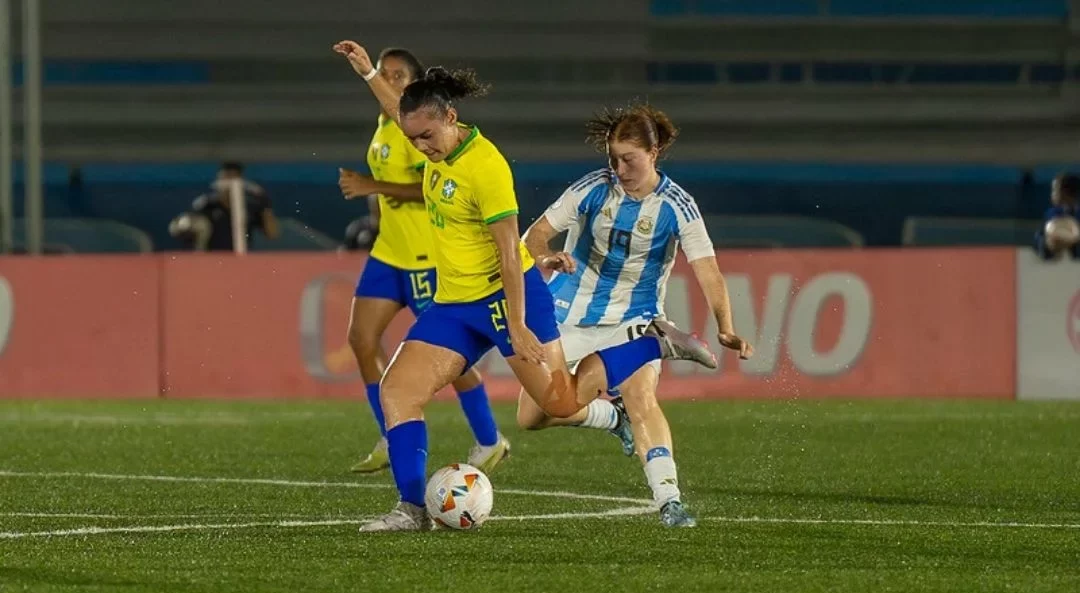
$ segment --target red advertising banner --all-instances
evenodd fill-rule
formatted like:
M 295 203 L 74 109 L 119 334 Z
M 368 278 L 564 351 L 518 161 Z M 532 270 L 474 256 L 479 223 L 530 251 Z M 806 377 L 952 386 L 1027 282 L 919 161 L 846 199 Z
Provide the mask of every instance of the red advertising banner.
M 167 397 L 312 397 L 363 398 L 364 390 L 345 336 L 353 289 L 364 259 L 360 254 L 254 254 L 241 257 L 199 254 L 146 257 L 74 257 L 38 259 L 0 259 L 0 396 L 75 395 L 163 395 Z M 717 254 L 728 283 L 737 330 L 755 343 L 756 357 L 744 362 L 727 352 L 719 370 L 711 371 L 686 363 L 666 364 L 660 388 L 664 398 L 761 397 L 961 397 L 1012 398 L 1015 391 L 1016 328 L 1015 257 L 1011 249 L 962 250 L 726 251 Z M 680 261 L 667 285 L 667 314 L 678 325 L 692 328 L 715 342 L 715 324 L 689 266 Z M 494 352 L 481 363 L 493 398 L 515 398 L 519 386 Z M 384 345 L 391 354 L 413 319 L 404 310 L 390 327 Z
M 0 397 L 157 397 L 159 386 L 160 258 L 153 256 L 0 258 Z

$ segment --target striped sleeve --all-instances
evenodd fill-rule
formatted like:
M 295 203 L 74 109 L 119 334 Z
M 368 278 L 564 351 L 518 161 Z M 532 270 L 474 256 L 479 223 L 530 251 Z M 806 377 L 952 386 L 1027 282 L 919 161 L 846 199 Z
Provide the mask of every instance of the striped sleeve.
M 557 232 L 562 232 L 574 226 L 580 216 L 588 214 L 588 210 L 591 202 L 586 198 L 599 187 L 610 185 L 612 178 L 610 169 L 601 169 L 587 174 L 570 185 L 563 193 L 546 211 L 544 216 Z
M 715 256 L 715 250 L 701 214 L 694 199 L 680 187 L 673 185 L 664 193 L 664 198 L 672 207 L 675 213 L 678 235 L 681 246 L 689 261 Z

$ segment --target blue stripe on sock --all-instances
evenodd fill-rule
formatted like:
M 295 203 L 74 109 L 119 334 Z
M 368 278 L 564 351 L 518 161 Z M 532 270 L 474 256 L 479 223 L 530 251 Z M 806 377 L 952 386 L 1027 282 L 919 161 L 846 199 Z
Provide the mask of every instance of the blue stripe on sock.
M 387 432 L 391 470 L 402 501 L 423 507 L 426 482 L 426 464 L 428 453 L 428 436 L 425 422 L 421 420 L 413 420 L 396 426 Z
M 646 462 L 650 461 L 655 458 L 660 457 L 671 457 L 671 453 L 669 449 L 665 447 L 654 447 L 647 452 L 646 457 Z
M 380 397 L 380 387 L 379 383 L 375 383 L 366 385 L 367 398 L 374 417 L 378 425 L 380 432 L 384 438 L 387 434 L 384 415 L 381 404 Z
M 460 403 L 467 420 L 478 443 L 483 446 L 491 446 L 496 444 L 498 440 L 498 430 L 486 392 L 484 385 L 480 385 L 470 390 L 457 393 Z

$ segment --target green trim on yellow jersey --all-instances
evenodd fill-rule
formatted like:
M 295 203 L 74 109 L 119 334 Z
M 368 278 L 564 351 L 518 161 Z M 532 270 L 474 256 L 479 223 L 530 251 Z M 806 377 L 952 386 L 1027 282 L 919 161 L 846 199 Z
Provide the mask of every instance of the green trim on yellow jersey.
M 510 216 L 516 215 L 520 212 L 516 209 L 513 209 L 498 213 L 484 220 L 485 224 L 491 224 L 498 221 L 506 218 Z
M 427 161 L 422 161 L 412 166 L 414 167 L 411 167 L 416 171 L 420 171 L 422 172 L 425 166 L 426 162 Z
M 395 123 L 393 119 L 384 115 L 385 114 L 380 114 L 378 120 L 380 128 L 381 127 L 385 126 L 391 123 Z
M 466 138 L 452 151 L 447 156 L 444 160 L 449 164 L 453 164 L 453 162 L 472 142 L 479 135 L 479 129 L 475 126 L 470 127 L 465 124 L 459 124 L 460 127 L 468 127 L 470 132 Z

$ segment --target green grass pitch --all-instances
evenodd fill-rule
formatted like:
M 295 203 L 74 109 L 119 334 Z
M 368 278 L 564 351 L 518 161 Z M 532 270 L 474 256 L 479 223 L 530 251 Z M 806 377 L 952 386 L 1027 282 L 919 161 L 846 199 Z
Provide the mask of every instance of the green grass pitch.
M 20 402 L 0 402 L 0 591 L 365 592 L 457 591 L 482 592 L 585 591 L 937 592 L 1080 592 L 1080 405 L 1049 403 L 910 401 L 902 402 L 778 402 L 706 401 L 665 404 L 673 429 L 684 499 L 700 519 L 697 529 L 666 530 L 647 504 L 649 496 L 638 461 L 621 456 L 617 441 L 603 432 L 568 428 L 529 433 L 515 429 L 512 406 L 497 405 L 501 425 L 513 444 L 513 457 L 493 474 L 496 517 L 475 533 L 357 534 L 358 520 L 389 509 L 395 500 L 389 475 L 353 476 L 345 470 L 372 444 L 376 431 L 361 403 L 293 402 Z M 471 440 L 460 412 L 452 402 L 439 402 L 430 409 L 431 452 L 428 471 L 464 458 Z

